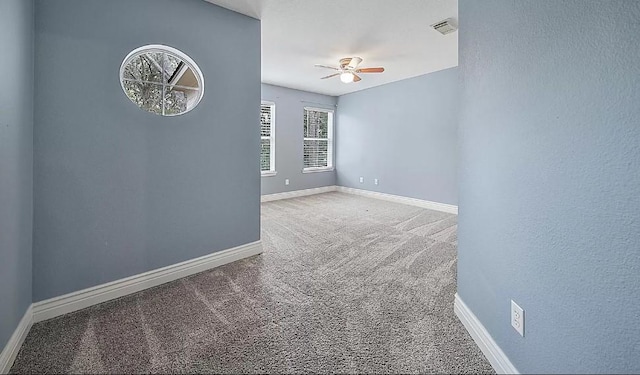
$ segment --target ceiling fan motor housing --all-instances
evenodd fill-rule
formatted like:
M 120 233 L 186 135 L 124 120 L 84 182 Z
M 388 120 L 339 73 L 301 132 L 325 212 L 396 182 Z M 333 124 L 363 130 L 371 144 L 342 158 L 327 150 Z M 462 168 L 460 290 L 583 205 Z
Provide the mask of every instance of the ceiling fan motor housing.
M 344 58 L 340 59 L 340 66 L 343 70 L 348 69 L 348 70 L 353 69 L 354 69 L 362 62 L 362 58 L 358 57 L 354 57 L 350 58 Z

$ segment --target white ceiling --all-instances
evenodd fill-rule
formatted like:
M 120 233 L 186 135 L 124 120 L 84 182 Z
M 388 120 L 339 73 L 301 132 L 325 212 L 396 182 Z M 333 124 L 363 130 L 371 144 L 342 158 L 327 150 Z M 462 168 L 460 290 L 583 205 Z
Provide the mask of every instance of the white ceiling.
M 205 0 L 261 20 L 262 36 L 262 82 L 296 89 L 336 96 L 452 67 L 458 65 L 457 43 L 458 33 L 443 35 L 432 29 L 430 25 L 450 17 L 457 19 L 458 0 Z M 328 69 L 315 68 L 313 64 L 323 64 L 337 66 L 339 58 L 357 56 L 364 58 L 359 67 L 385 67 L 386 71 L 381 74 L 361 74 L 362 82 L 343 84 L 338 77 L 320 81 L 320 77 L 333 73 Z

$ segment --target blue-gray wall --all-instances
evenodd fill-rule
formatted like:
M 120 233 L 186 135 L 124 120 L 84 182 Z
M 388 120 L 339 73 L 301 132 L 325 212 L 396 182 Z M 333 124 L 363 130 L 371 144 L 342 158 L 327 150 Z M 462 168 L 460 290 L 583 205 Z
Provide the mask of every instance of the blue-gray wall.
M 260 22 L 200 0 L 70 0 L 60 1 L 38 0 L 36 4 L 35 65 L 34 244 L 33 262 L 34 302 L 258 240 L 260 236 L 260 212 L 259 133 L 256 126 L 260 102 Z M 132 49 L 147 44 L 164 44 L 180 49 L 195 60 L 204 74 L 207 86 L 204 97 L 198 107 L 183 116 L 162 118 L 139 109 L 123 94 L 118 77 L 121 61 Z
M 460 190 L 458 292 L 521 373 L 640 372 L 640 139 L 640 2 L 636 0 L 620 1 L 461 0 L 459 6 L 460 30 L 460 64 L 462 83 L 460 135 Z M 521 337 L 510 325 L 510 298 L 525 309 L 525 338 Z
M 337 149 L 337 185 L 457 205 L 457 148 L 458 74 L 457 67 L 357 92 L 339 97 L 338 108 Z M 379 186 L 374 184 L 375 178 L 379 179 Z M 364 183 L 359 182 L 360 176 L 364 177 Z
M 33 0 L 1 0 L 0 5 L 0 67 L 3 83 L 0 92 L 0 352 L 8 341 L 31 302 L 33 182 L 33 15 Z
M 303 131 L 304 107 L 318 107 L 336 110 L 335 105 L 337 101 L 336 97 L 312 93 L 262 83 L 262 100 L 274 102 L 276 106 L 275 113 L 276 159 L 276 176 L 262 177 L 262 194 L 269 194 L 335 185 L 336 179 L 335 170 L 315 173 L 302 173 L 303 167 Z M 285 186 L 285 179 L 290 179 L 290 185 Z

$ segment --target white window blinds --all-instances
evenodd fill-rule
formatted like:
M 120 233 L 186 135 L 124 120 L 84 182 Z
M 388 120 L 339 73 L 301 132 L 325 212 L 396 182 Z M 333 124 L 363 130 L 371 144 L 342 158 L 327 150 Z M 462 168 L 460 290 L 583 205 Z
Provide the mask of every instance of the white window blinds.
M 304 117 L 303 132 L 304 136 L 303 157 L 303 165 L 305 170 L 324 169 L 328 169 L 333 167 L 333 144 L 332 140 L 333 130 L 333 111 L 313 108 L 304 108 Z
M 263 102 L 261 106 L 260 119 L 261 144 L 260 163 L 261 172 L 275 172 L 275 155 L 274 148 L 275 144 L 274 135 L 274 115 L 275 105 L 271 103 L 265 103 Z

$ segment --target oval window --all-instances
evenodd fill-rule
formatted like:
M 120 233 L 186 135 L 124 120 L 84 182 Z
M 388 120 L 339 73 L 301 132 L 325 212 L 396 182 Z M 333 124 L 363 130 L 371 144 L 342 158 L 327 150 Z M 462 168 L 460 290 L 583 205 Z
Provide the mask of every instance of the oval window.
M 126 56 L 120 68 L 120 79 L 122 88 L 129 99 L 143 110 L 162 116 L 174 116 L 186 113 L 195 108 L 202 98 L 204 93 L 204 78 L 201 71 L 192 59 L 180 51 L 171 47 L 160 45 L 148 45 L 136 49 Z

